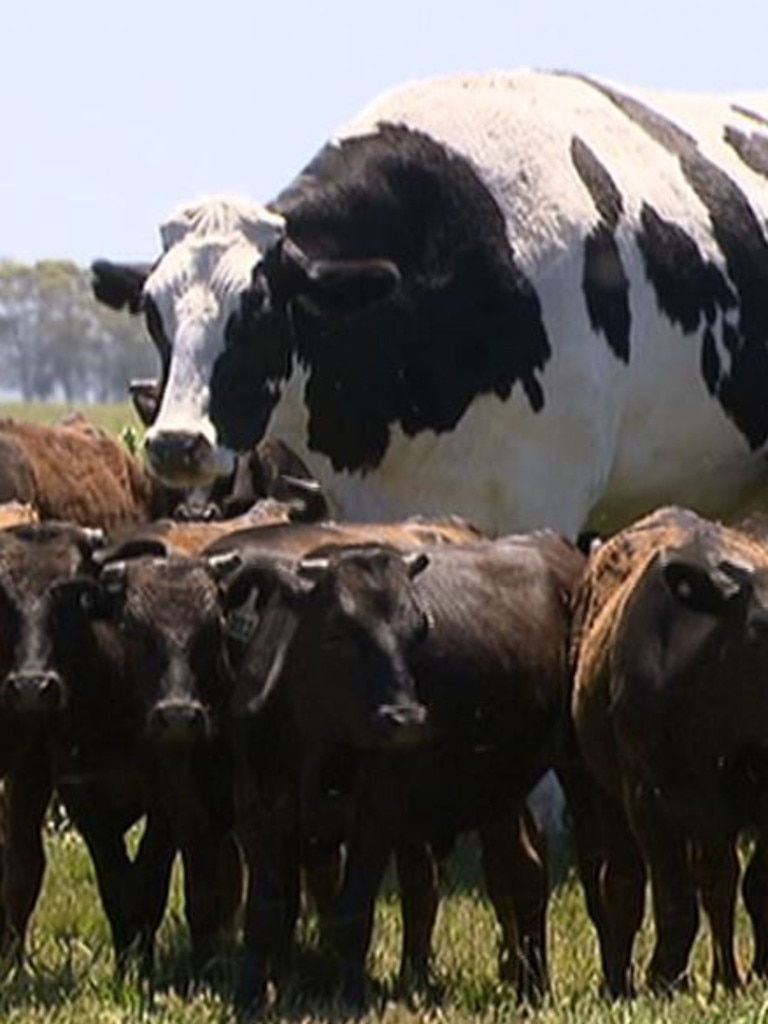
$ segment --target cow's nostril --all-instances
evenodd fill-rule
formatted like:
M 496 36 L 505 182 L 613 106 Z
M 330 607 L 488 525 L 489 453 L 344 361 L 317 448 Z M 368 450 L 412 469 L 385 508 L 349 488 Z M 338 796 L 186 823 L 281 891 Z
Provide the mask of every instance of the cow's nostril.
M 152 710 L 148 718 L 148 730 L 151 736 L 159 740 L 182 741 L 190 741 L 201 737 L 206 733 L 207 719 L 205 708 L 195 701 L 168 700 L 158 703 Z
M 214 449 L 211 443 L 202 433 L 193 431 L 158 430 L 150 429 L 146 437 L 144 451 L 148 466 L 152 474 L 171 486 L 192 487 L 207 483 L 217 475 L 214 465 Z
M 7 677 L 3 689 L 6 702 L 19 711 L 36 712 L 60 710 L 64 704 L 64 687 L 60 676 L 54 671 L 42 670 L 40 671 L 23 671 L 10 673 Z
M 380 706 L 375 713 L 373 723 L 375 732 L 381 742 L 388 746 L 399 747 L 411 746 L 424 740 L 426 735 L 427 719 L 427 710 L 422 704 L 397 704 Z

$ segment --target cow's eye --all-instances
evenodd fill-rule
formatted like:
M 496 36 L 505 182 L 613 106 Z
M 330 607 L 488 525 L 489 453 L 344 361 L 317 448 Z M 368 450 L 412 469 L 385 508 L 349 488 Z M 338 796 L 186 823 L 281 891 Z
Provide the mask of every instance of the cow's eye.
M 141 635 L 142 631 L 141 624 L 134 616 L 126 614 L 121 617 L 118 623 L 118 627 L 121 634 L 128 639 L 138 639 Z

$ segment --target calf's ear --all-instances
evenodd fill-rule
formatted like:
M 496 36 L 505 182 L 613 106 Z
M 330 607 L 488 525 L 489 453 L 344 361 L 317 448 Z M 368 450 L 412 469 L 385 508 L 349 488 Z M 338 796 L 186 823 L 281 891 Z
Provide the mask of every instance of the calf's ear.
M 255 560 L 246 560 L 242 565 L 227 581 L 225 597 L 225 611 L 242 605 L 254 593 L 263 597 L 276 593 L 281 601 L 289 607 L 293 607 L 300 603 L 302 597 L 312 589 L 312 584 L 302 578 L 291 565 L 272 561 L 268 564 Z
M 213 555 L 207 558 L 208 569 L 216 583 L 222 583 L 242 566 L 243 560 L 240 554 L 236 550 L 218 555 Z
M 125 560 L 145 556 L 163 558 L 170 556 L 167 544 L 161 538 L 136 536 L 103 549 L 96 554 L 94 561 L 98 566 L 105 567 L 119 560 L 124 564 Z
M 678 557 L 674 555 L 662 557 L 662 570 L 666 584 L 677 599 L 692 610 L 705 614 L 715 615 L 742 595 L 751 585 L 749 572 L 740 567 L 730 566 L 726 563 L 714 565 L 702 560 L 693 560 L 683 557 Z
M 429 564 L 429 557 L 426 553 L 420 552 L 414 552 L 403 555 L 403 560 L 406 566 L 410 578 L 413 579 L 426 569 Z
M 143 287 L 152 269 L 152 264 L 119 264 L 104 260 L 96 260 L 91 264 L 93 292 L 97 300 L 115 310 L 122 310 L 127 308 L 129 312 L 135 314 L 141 312 Z

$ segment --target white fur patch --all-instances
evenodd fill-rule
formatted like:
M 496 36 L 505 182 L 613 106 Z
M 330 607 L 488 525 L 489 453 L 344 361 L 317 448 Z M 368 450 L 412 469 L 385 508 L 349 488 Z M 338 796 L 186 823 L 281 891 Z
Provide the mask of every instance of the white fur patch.
M 210 379 L 213 366 L 224 347 L 224 331 L 229 318 L 238 307 L 242 293 L 250 284 L 252 271 L 265 254 L 285 233 L 285 220 L 262 205 L 246 200 L 217 197 L 179 208 L 161 227 L 164 255 L 148 279 L 144 289 L 155 302 L 173 352 L 169 377 L 155 423 L 147 433 L 148 441 L 164 431 L 185 431 L 202 434 L 216 448 L 216 431 L 209 417 Z M 220 460 L 222 469 L 231 466 L 231 460 Z

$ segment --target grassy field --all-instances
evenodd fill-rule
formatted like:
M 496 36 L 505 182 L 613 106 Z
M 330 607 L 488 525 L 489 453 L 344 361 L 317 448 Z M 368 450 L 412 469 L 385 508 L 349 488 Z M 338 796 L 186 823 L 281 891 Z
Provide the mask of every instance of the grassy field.
M 88 858 L 78 837 L 69 831 L 47 835 L 49 865 L 43 895 L 34 920 L 28 966 L 0 984 L 0 1021 L 30 1024 L 34 1022 L 90 1022 L 153 1021 L 171 1024 L 209 1024 L 236 1021 L 225 991 L 186 992 L 183 982 L 187 961 L 187 939 L 180 911 L 179 879 L 176 875 L 172 905 L 160 934 L 156 993 L 151 1001 L 135 982 L 114 983 L 108 933 L 98 904 Z M 432 1020 L 447 1024 L 501 1022 L 523 1018 L 511 992 L 495 981 L 496 932 L 492 915 L 464 867 L 461 885 L 449 876 L 436 936 L 436 967 L 445 990 L 439 1004 L 407 1006 L 393 997 L 400 923 L 392 895 L 380 902 L 370 969 L 379 986 L 373 1009 L 366 1019 L 402 1024 Z M 686 1024 L 695 1017 L 699 1022 L 762 1022 L 768 1019 L 768 989 L 754 982 L 736 998 L 719 993 L 713 1001 L 708 1000 L 708 948 L 703 938 L 696 947 L 695 991 L 668 1001 L 642 996 L 633 1003 L 610 1005 L 599 997 L 595 941 L 584 911 L 579 888 L 568 878 L 555 889 L 550 923 L 553 996 L 543 1009 L 525 1016 L 535 1024 L 652 1024 Z M 271 1013 L 271 1020 L 303 1021 L 340 1019 L 332 1004 L 313 998 L 301 985 Z M 746 963 L 748 947 L 743 920 L 740 924 L 740 955 Z M 650 928 L 642 934 L 640 958 L 647 957 Z
M 111 433 L 118 434 L 123 427 L 129 425 L 137 429 L 141 428 L 131 403 L 84 405 L 70 405 L 62 403 L 42 403 L 0 402 L 0 418 L 9 417 L 43 423 L 54 423 L 74 410 L 80 411 L 88 418 Z

